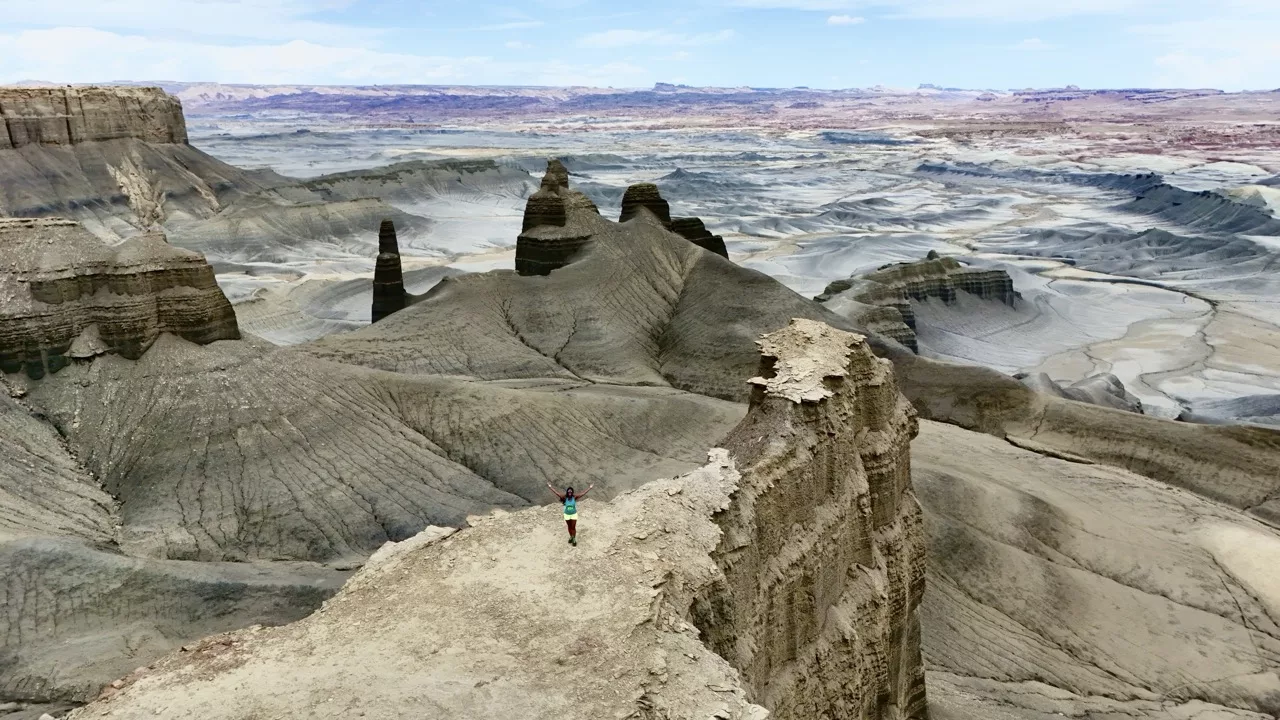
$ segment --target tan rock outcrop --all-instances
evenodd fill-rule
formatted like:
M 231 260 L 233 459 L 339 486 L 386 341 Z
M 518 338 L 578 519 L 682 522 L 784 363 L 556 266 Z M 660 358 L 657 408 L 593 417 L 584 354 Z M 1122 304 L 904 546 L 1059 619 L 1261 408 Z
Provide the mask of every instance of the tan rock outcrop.
M 115 353 L 135 360 L 164 332 L 170 332 L 199 344 L 240 337 L 233 309 L 218 286 L 211 267 L 200 254 L 171 246 L 159 232 L 142 234 L 116 246 L 107 246 L 74 221 L 55 219 L 0 219 L 0 371 L 10 373 L 24 370 L 33 379 L 61 369 L 73 358 L 85 358 L 104 353 Z
M 671 718 L 742 720 L 825 717 L 889 720 L 926 717 L 917 612 L 923 588 L 924 559 L 920 512 L 909 485 L 908 443 L 916 431 L 914 415 L 896 390 L 889 362 L 875 358 L 860 337 L 813 321 L 797 321 L 764 339 L 765 362 L 747 417 L 705 467 L 674 479 L 656 481 L 605 504 L 591 499 L 581 504 L 580 546 L 568 546 L 556 506 L 471 519 L 471 526 L 453 534 L 428 527 L 424 537 L 378 554 L 322 610 L 290 626 L 246 630 L 206 640 L 118 683 L 73 717 L 336 718 L 363 712 L 369 717 Z
M 0 149 L 19 148 L 29 145 L 73 145 L 86 142 L 131 138 L 150 143 L 187 143 L 187 132 L 180 101 L 158 88 L 116 86 L 55 87 L 54 88 L 0 87 L 0 117 L 4 125 L 4 132 L 0 132 Z
M 799 320 L 764 338 L 761 376 L 753 379 L 752 411 L 725 441 L 743 477 L 728 509 L 715 517 L 724 534 L 714 556 L 724 576 L 700 594 L 693 617 L 712 647 L 741 671 L 752 698 L 781 718 L 915 718 L 927 716 L 917 613 L 923 595 L 925 547 L 919 506 L 911 489 L 909 443 L 917 432 L 916 413 L 898 391 L 889 361 L 875 357 L 860 337 L 814 321 Z

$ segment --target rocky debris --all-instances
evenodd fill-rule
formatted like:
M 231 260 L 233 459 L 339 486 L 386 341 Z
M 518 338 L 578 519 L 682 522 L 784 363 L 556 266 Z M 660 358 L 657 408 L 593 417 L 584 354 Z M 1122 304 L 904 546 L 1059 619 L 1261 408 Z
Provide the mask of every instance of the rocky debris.
M 1119 378 L 1109 373 L 1092 376 L 1070 385 L 1065 385 L 1052 379 L 1045 373 L 1024 373 L 1013 376 L 1024 384 L 1036 391 L 1091 404 L 1103 406 L 1140 414 L 1144 411 L 1141 400 L 1128 392 Z
M 1178 417 L 1180 421 L 1216 424 L 1243 422 L 1280 427 L 1280 393 L 1265 393 L 1238 397 L 1198 402 L 1182 412 Z
M 522 275 L 546 275 L 570 262 L 591 240 L 590 233 L 583 232 L 573 220 L 585 214 L 598 214 L 598 210 L 592 201 L 583 194 L 569 188 L 567 170 L 561 161 L 552 158 L 539 188 L 527 201 L 521 233 L 517 240 L 515 264 L 517 272 Z
M 159 712 L 204 717 L 348 717 L 356 710 L 381 717 L 651 717 L 756 720 L 773 717 L 925 718 L 926 711 L 916 611 L 923 589 L 923 530 L 909 483 L 908 444 L 917 427 L 909 405 L 897 394 L 888 362 L 875 358 L 858 336 L 804 320 L 763 339 L 766 362 L 748 413 L 725 449 L 712 449 L 707 465 L 676 479 L 656 481 L 607 503 L 583 502 L 580 547 L 566 546 L 554 507 L 493 514 L 450 536 L 432 528 L 427 539 L 367 565 L 317 613 L 288 627 L 251 629 L 205 641 L 218 652 L 174 653 L 72 717 L 136 718 Z
M 696 217 L 672 219 L 671 229 L 700 247 L 727 258 L 728 254 L 723 237 L 711 234 L 701 219 Z
M 36 145 L 75 145 L 81 143 L 131 138 L 150 143 L 186 143 L 188 138 L 180 100 L 155 87 L 92 86 L 54 88 L 34 87 L 0 87 L 0 117 L 3 121 L 5 132 L 0 132 L 0 150 Z
M 669 204 L 661 195 L 657 186 L 652 183 L 637 183 L 628 187 L 623 196 L 619 222 L 624 223 L 636 217 L 642 208 L 647 210 L 666 227 L 670 229 L 672 222 Z
M 377 257 L 373 282 L 372 322 L 377 322 L 387 316 L 404 308 L 407 303 L 407 294 L 404 285 L 399 249 L 394 222 L 390 220 L 382 220 L 379 230 L 379 253 Z
M 925 259 L 917 262 L 891 264 L 869 273 L 830 283 L 816 300 L 827 304 L 831 310 L 896 340 L 918 353 L 916 318 L 911 303 L 936 299 L 948 304 L 956 302 L 956 292 L 965 292 L 985 300 L 997 301 L 1014 308 L 1021 296 L 1013 287 L 1012 278 L 1004 270 L 987 270 L 967 268 L 952 257 L 942 257 L 932 250 Z M 895 312 L 876 311 L 866 306 L 888 308 Z
M 115 247 L 104 244 L 75 222 L 56 219 L 0 219 L 0 370 L 7 373 L 24 371 L 33 379 L 58 371 L 74 359 L 85 359 L 107 352 L 130 358 L 139 358 L 161 333 L 169 332 L 199 344 L 239 337 L 234 311 L 215 281 L 213 270 L 200 254 L 170 246 L 162 233 L 154 232 L 136 236 Z

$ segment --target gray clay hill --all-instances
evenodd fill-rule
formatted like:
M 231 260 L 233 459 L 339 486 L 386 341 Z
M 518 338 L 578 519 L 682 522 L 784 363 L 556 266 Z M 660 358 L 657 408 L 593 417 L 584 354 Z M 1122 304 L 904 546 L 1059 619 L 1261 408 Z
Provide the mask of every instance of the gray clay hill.
M 676 218 L 652 184 L 629 189 L 619 223 L 601 215 L 554 161 L 528 205 L 514 268 L 444 278 L 422 294 L 405 290 L 393 215 L 372 218 L 366 233 L 379 234 L 376 324 L 289 347 L 239 335 L 204 261 L 149 232 L 131 245 L 94 245 L 74 223 L 26 223 L 20 240 L 0 241 L 0 357 L 9 357 L 0 407 L 0 700 L 25 713 L 94 701 L 73 717 L 459 717 L 806 718 L 1263 718 L 1280 714 L 1280 586 L 1280 433 L 1258 426 L 1175 423 L 1117 407 L 1122 387 L 1050 388 L 981 368 L 929 359 L 877 326 L 912 293 L 1017 305 L 1021 300 L 999 275 L 977 275 L 932 259 L 915 268 L 886 268 L 817 302 L 727 258 Z M 583 506 L 583 546 L 569 547 L 545 484 L 598 486 Z M 187 151 L 135 136 L 80 144 L 136 142 L 169 154 Z

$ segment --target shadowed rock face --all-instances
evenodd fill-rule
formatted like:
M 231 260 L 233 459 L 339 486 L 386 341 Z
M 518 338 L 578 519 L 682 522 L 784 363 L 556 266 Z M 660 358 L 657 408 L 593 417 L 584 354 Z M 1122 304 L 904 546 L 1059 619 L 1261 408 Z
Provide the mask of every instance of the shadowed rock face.
M 585 213 L 598 215 L 598 210 L 592 201 L 583 194 L 569 189 L 567 168 L 557 159 L 548 160 L 548 167 L 539 189 L 527 201 L 521 234 L 517 239 L 515 266 L 520 275 L 545 275 L 565 265 L 590 242 L 591 234 L 573 226 L 571 220 L 576 214 Z
M 668 202 L 662 197 L 657 186 L 651 183 L 639 183 L 629 186 L 623 196 L 621 211 L 619 222 L 627 222 L 636 216 L 641 208 L 648 209 L 665 226 L 670 228 L 672 221 Z
M 407 303 L 407 295 L 404 284 L 398 243 L 394 223 L 390 220 L 383 220 L 379 229 L 379 253 L 377 257 L 373 283 L 372 322 L 377 322 L 387 316 L 404 308 Z
M 549 160 L 547 171 L 538 190 L 528 199 L 523 222 L 523 230 L 517 241 L 516 270 L 520 275 L 545 275 L 566 265 L 592 241 L 592 235 L 572 220 L 575 213 L 584 212 L 598 215 L 598 209 L 584 194 L 569 189 L 567 171 L 561 161 Z M 722 237 L 711 234 L 698 217 L 671 219 L 669 204 L 661 196 L 657 186 L 650 182 L 631 185 L 624 194 L 619 223 L 634 219 L 641 208 L 648 209 L 663 227 L 710 251 L 727 258 L 728 254 Z
M 721 236 L 713 235 L 706 227 L 702 220 L 696 217 L 689 217 L 685 218 L 676 218 L 672 221 L 671 230 L 701 247 L 724 257 L 728 257 L 727 249 Z
M 140 357 L 162 332 L 170 332 L 197 344 L 240 338 L 234 311 L 217 285 L 212 270 L 200 254 L 170 246 L 161 233 L 149 233 L 132 238 L 117 246 L 105 245 L 73 221 L 37 219 L 0 219 L 0 251 L 7 264 L 0 266 L 0 369 L 8 373 L 24 371 L 33 379 L 61 369 L 73 358 L 85 359 L 103 353 L 115 353 L 131 359 Z
M 180 101 L 157 88 L 109 87 L 68 87 L 59 88 L 32 88 L 10 87 L 0 88 L 0 117 L 4 125 L 4 132 L 0 132 L 0 149 L 18 148 L 30 145 L 72 145 L 87 142 L 132 138 L 151 143 L 187 143 L 187 132 Z

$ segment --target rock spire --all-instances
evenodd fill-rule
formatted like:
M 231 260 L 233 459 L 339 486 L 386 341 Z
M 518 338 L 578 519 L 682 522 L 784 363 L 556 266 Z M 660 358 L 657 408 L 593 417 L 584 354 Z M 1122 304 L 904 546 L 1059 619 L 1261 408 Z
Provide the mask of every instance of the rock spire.
M 376 322 L 406 307 L 408 298 L 404 285 L 401 261 L 394 222 L 390 220 L 382 220 L 379 230 L 379 253 L 376 261 L 373 285 L 372 322 Z

